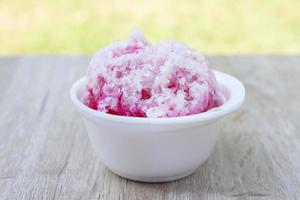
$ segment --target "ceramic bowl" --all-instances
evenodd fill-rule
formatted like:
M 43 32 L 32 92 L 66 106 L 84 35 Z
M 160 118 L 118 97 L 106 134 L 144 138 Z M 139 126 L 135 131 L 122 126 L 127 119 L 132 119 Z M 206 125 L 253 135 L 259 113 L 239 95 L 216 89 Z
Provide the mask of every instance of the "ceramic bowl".
M 113 172 L 121 176 L 135 181 L 152 182 L 162 182 L 174 180 L 184 177 L 194 172 L 200 165 L 204 163 L 211 154 L 215 145 L 218 133 L 218 121 L 222 118 L 236 110 L 242 105 L 245 95 L 245 90 L 242 83 L 234 77 L 218 71 L 213 71 L 224 97 L 224 102 L 220 107 L 214 108 L 206 112 L 189 116 L 166 118 L 142 118 L 112 115 L 94 110 L 86 106 L 80 101 L 80 97 L 85 89 L 87 81 L 85 77 L 75 82 L 70 91 L 71 99 L 75 106 L 82 116 L 88 134 L 92 145 L 96 153 L 104 164 Z

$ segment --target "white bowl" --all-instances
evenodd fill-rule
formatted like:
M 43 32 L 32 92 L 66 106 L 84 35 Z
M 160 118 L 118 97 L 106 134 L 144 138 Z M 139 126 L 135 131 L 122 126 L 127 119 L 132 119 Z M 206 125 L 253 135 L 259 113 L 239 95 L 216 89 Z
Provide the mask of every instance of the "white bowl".
M 96 152 L 103 163 L 113 172 L 123 177 L 133 180 L 147 182 L 163 182 L 178 179 L 186 176 L 194 172 L 201 164 L 205 162 L 212 152 L 217 138 L 218 131 L 216 122 L 221 118 L 239 108 L 244 100 L 245 90 L 241 82 L 235 78 L 222 72 L 214 71 L 215 75 L 225 99 L 225 101 L 223 105 L 203 113 L 188 116 L 167 118 L 142 118 L 113 115 L 93 110 L 82 103 L 79 98 L 86 86 L 86 78 L 84 77 L 73 84 L 70 94 L 72 101 L 81 114 L 83 118 L 90 140 Z

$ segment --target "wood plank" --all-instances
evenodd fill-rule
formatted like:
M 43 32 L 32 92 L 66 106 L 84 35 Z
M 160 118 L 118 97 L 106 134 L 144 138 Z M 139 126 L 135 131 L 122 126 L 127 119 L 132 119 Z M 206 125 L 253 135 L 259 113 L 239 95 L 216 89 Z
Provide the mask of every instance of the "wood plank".
M 158 184 L 139 183 L 123 179 L 110 172 L 98 159 L 91 147 L 81 119 L 69 101 L 69 89 L 74 81 L 84 75 L 89 61 L 90 56 L 39 56 L 17 57 L 0 57 L 0 199 L 211 199 L 300 199 L 300 111 L 300 95 L 299 91 L 300 81 L 300 56 L 258 56 L 246 55 L 244 56 L 209 56 L 208 58 L 213 68 L 217 69 L 236 76 L 245 84 L 247 95 L 245 104 L 239 111 L 231 115 L 223 121 L 217 144 L 212 156 L 191 176 L 174 182 Z

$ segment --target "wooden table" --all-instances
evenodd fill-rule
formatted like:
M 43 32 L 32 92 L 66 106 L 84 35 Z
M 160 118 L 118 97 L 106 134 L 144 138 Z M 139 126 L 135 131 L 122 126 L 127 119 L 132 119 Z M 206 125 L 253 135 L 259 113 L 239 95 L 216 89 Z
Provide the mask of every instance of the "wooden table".
M 96 156 L 90 144 L 80 116 L 75 110 L 69 99 L 69 89 L 74 81 L 84 75 L 90 58 L 86 56 L 32 56 L 28 57 L 0 57 L 0 199 L 112 199 L 266 199 L 300 199 L 300 56 L 209 56 L 208 58 L 214 68 L 233 75 L 240 79 L 245 85 L 247 93 L 244 106 L 237 112 L 231 115 L 223 121 L 217 144 L 211 157 L 191 176 L 174 182 L 159 184 L 148 184 L 129 181 L 115 175 L 106 169 Z

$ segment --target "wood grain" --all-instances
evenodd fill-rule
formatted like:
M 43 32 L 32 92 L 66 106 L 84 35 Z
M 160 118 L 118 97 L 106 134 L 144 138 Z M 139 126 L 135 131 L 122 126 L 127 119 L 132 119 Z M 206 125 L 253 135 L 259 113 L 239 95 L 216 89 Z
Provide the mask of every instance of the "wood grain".
M 247 93 L 245 104 L 240 110 L 223 121 L 217 144 L 213 154 L 206 163 L 199 168 L 197 172 L 186 178 L 174 182 L 158 184 L 148 184 L 129 181 L 116 176 L 106 169 L 93 152 L 79 115 L 72 106 L 69 99 L 69 89 L 74 81 L 84 75 L 90 56 L 42 56 L 20 57 L 0 57 L 0 199 L 123 199 L 226 199 L 300 199 L 300 56 L 248 56 L 213 56 L 207 57 L 214 68 L 233 75 L 240 79 L 245 85 Z

